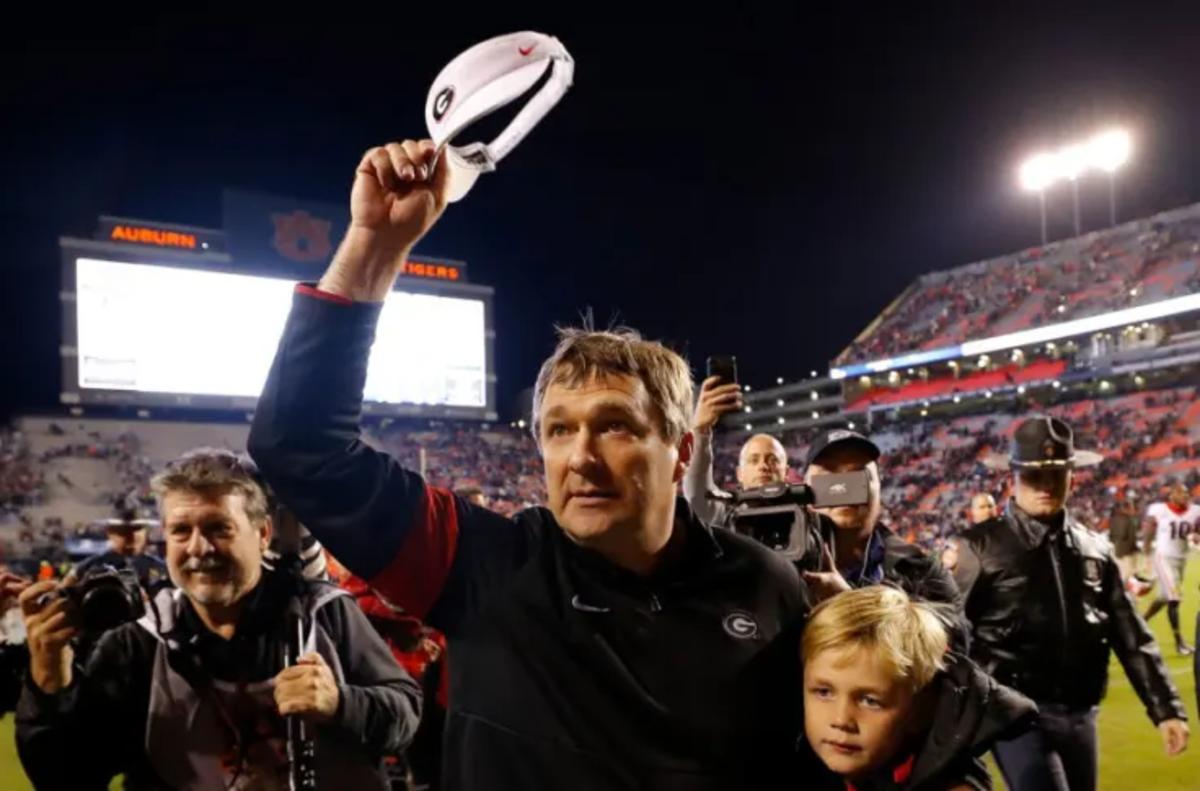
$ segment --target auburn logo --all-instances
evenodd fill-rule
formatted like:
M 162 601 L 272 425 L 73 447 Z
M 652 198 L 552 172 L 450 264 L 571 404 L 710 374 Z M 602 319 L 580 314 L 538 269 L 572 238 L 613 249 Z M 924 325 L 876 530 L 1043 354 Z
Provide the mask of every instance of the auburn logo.
M 315 217 L 303 210 L 298 210 L 288 214 L 273 213 L 272 218 L 275 228 L 275 233 L 272 245 L 282 256 L 290 260 L 302 263 L 311 263 L 325 261 L 332 254 L 332 243 L 330 237 L 332 225 L 330 221 Z

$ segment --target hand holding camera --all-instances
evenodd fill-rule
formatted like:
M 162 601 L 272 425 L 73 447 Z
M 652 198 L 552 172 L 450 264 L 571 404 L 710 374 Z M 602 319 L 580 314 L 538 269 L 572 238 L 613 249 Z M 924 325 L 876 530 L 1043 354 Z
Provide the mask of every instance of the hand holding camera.
M 80 632 L 76 605 L 72 598 L 61 594 L 65 587 L 56 581 L 46 580 L 31 585 L 21 593 L 18 600 L 24 618 L 30 655 L 30 672 L 32 681 L 43 692 L 53 694 L 70 685 L 72 678 L 71 667 L 74 655 L 71 642 Z
M 27 628 L 32 678 L 38 687 L 48 693 L 56 692 L 71 683 L 71 663 L 74 657 L 72 642 L 81 635 L 96 639 L 105 632 L 141 616 L 145 610 L 143 595 L 133 570 L 101 566 L 89 572 L 77 582 L 66 584 L 50 580 L 39 582 L 24 589 L 18 599 Z

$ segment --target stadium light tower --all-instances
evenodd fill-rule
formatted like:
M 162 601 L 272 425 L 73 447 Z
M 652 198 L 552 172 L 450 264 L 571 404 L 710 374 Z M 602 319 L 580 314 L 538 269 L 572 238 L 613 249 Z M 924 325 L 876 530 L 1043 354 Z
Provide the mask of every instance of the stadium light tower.
M 1061 176 L 1071 182 L 1073 193 L 1073 209 L 1074 231 L 1075 236 L 1080 236 L 1081 230 L 1079 196 L 1079 176 L 1089 167 L 1089 149 L 1083 145 L 1076 144 L 1064 147 L 1058 153 L 1056 158 Z
M 1100 170 L 1108 174 L 1109 182 L 1110 225 L 1116 225 L 1115 173 L 1128 160 L 1132 151 L 1131 137 L 1126 130 L 1112 129 L 1100 133 L 1084 142 L 1067 145 L 1054 152 L 1039 153 L 1025 161 L 1019 169 L 1019 179 L 1023 189 L 1037 193 L 1039 197 L 1042 245 L 1046 244 L 1045 190 L 1060 180 L 1070 181 L 1072 185 L 1074 232 L 1077 237 L 1081 232 L 1079 180 L 1087 171 Z
M 1115 191 L 1116 171 L 1128 161 L 1132 150 L 1132 142 L 1128 132 L 1119 128 L 1098 134 L 1089 141 L 1088 146 L 1091 163 L 1108 174 L 1109 191 L 1110 225 L 1116 225 L 1116 196 Z
M 1058 172 L 1058 166 L 1054 155 L 1047 153 L 1041 153 L 1030 158 L 1020 167 L 1019 176 L 1021 185 L 1025 190 L 1037 193 L 1039 200 L 1041 236 L 1041 242 L 1044 246 L 1047 241 L 1045 191 L 1056 179 Z

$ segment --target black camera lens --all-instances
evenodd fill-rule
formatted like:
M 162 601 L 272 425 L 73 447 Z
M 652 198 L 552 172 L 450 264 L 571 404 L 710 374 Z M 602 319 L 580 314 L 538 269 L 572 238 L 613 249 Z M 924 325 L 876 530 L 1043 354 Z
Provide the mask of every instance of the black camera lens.
M 135 602 L 131 600 L 129 591 L 119 585 L 104 585 L 91 588 L 83 596 L 80 603 L 82 625 L 85 631 L 96 633 L 107 631 L 139 617 L 142 608 L 140 597 Z

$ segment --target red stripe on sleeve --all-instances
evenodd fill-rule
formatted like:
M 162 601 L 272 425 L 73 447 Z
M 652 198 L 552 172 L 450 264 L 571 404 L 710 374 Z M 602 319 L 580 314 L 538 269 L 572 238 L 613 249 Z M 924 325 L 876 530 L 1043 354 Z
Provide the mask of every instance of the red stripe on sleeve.
M 306 284 L 298 284 L 295 289 L 296 293 L 332 302 L 341 305 L 352 305 L 353 301 L 345 297 L 325 291 L 313 286 Z
M 447 490 L 425 486 L 425 497 L 421 500 L 408 533 L 391 562 L 368 583 L 389 603 L 418 618 L 424 618 L 440 596 L 454 560 L 459 530 L 458 517 L 453 494 Z

